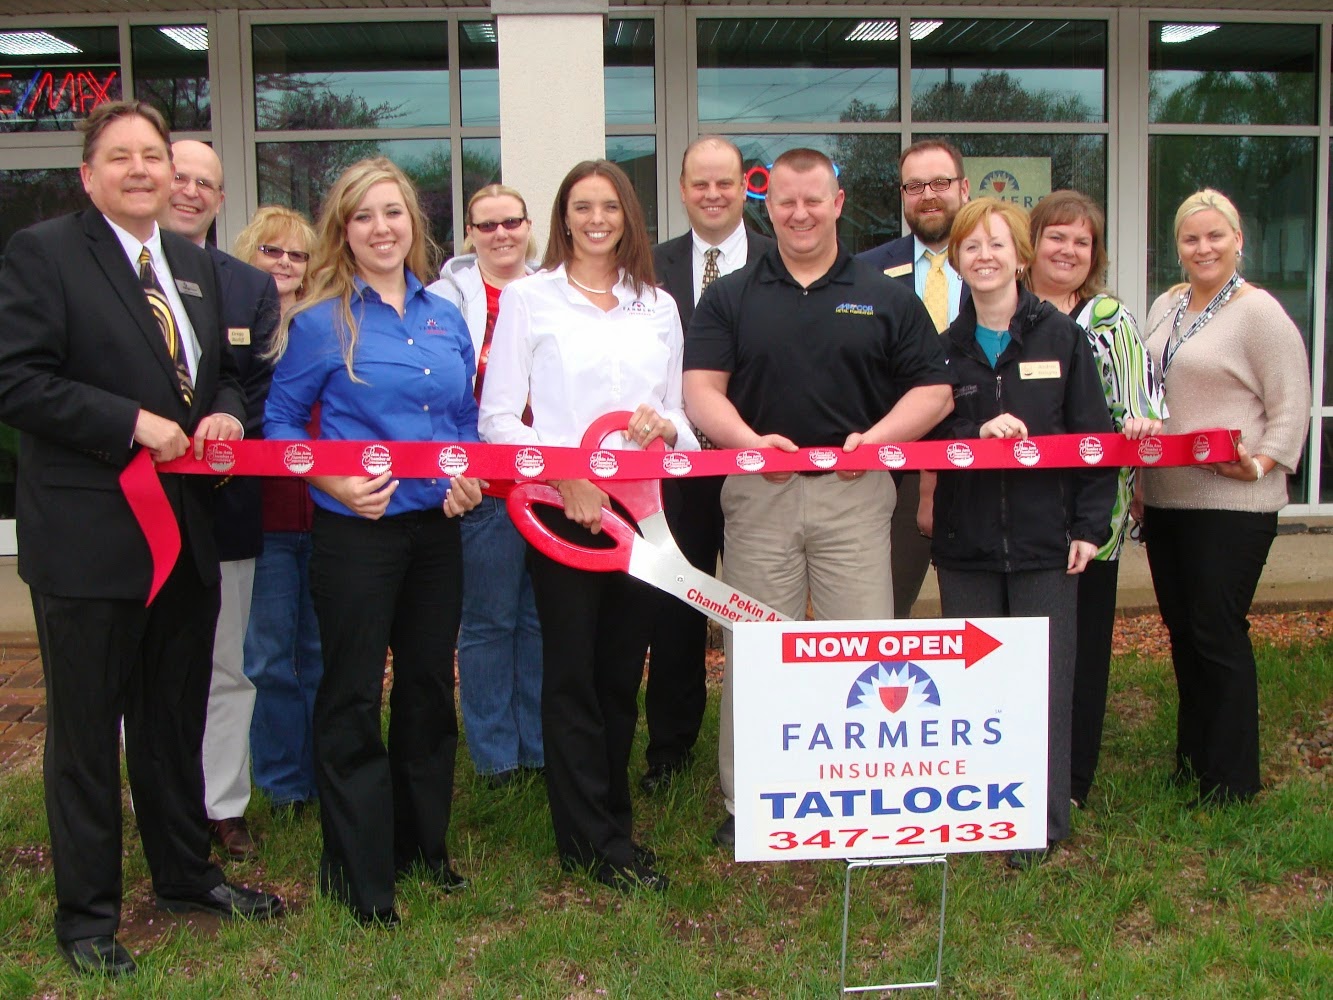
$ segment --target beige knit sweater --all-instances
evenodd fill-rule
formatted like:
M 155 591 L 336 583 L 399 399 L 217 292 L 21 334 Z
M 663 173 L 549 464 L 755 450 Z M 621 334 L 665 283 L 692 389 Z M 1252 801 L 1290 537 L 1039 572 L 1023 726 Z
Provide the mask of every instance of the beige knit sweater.
M 1287 477 L 1297 466 L 1309 425 L 1311 400 L 1310 370 L 1302 336 L 1280 305 L 1268 292 L 1251 286 L 1247 292 L 1235 297 L 1177 351 L 1165 376 L 1166 432 L 1174 434 L 1212 428 L 1240 429 L 1244 445 L 1251 455 L 1265 455 L 1278 464 L 1260 483 L 1233 480 L 1196 467 L 1143 469 L 1142 479 L 1146 504 L 1165 508 L 1214 509 L 1263 512 L 1277 511 L 1287 503 Z M 1180 292 L 1161 295 L 1150 309 L 1148 350 L 1159 366 L 1172 331 L 1171 314 Z M 1197 314 L 1188 311 L 1179 325 L 1187 331 Z

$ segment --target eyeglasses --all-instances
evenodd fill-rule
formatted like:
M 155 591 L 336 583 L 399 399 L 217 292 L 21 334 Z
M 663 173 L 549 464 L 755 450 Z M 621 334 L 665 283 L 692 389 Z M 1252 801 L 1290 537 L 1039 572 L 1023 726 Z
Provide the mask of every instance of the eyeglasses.
M 928 186 L 933 192 L 940 193 L 947 191 L 960 177 L 938 177 L 927 182 L 917 181 L 902 184 L 901 189 L 906 194 L 913 197 L 921 195 Z
M 183 188 L 188 186 L 193 182 L 198 191 L 210 195 L 215 194 L 220 190 L 220 186 L 205 178 L 195 178 L 179 172 L 174 175 L 173 181 L 175 186 Z
M 292 261 L 298 263 L 307 263 L 311 256 L 309 252 L 296 250 L 290 250 L 271 245 L 260 245 L 256 248 L 259 252 L 272 259 L 277 260 L 282 258 L 284 254 Z
M 497 228 L 502 226 L 506 231 L 513 231 L 519 228 L 524 222 L 529 221 L 524 217 L 510 217 L 499 221 L 472 222 L 468 223 L 469 226 L 483 233 L 488 234 L 495 232 Z

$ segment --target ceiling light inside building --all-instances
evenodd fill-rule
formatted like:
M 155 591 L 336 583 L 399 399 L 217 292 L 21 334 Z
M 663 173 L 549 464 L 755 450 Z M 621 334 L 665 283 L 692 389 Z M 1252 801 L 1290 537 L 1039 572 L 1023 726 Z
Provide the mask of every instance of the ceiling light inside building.
M 912 20 L 909 29 L 909 38 L 914 41 L 924 39 L 942 26 L 943 22 L 940 20 Z
M 171 26 L 169 27 L 159 27 L 159 31 L 178 45 L 190 51 L 208 51 L 208 35 L 206 26 Z
M 898 20 L 863 20 L 845 36 L 845 41 L 854 42 L 875 42 L 892 41 L 898 39 Z
M 46 31 L 11 31 L 0 33 L 0 54 L 11 56 L 53 55 L 60 54 L 76 54 L 83 51 L 79 48 Z
M 1187 42 L 1217 30 L 1220 26 L 1216 24 L 1164 24 L 1161 29 L 1160 36 L 1161 42 L 1165 44 L 1174 44 Z
M 495 25 L 494 21 L 474 21 L 472 22 L 461 22 L 460 27 L 469 42 L 476 44 L 494 44 L 497 40 Z

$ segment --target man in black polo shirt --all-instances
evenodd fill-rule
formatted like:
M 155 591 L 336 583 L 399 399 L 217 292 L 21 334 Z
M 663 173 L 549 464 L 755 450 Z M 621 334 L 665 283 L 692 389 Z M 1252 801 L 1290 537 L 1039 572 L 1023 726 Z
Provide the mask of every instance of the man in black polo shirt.
M 836 227 L 844 199 L 831 161 L 817 150 L 795 149 L 781 155 L 771 169 L 766 203 L 777 243 L 752 266 L 714 282 L 698 304 L 687 334 L 684 359 L 686 408 L 690 419 L 721 448 L 830 446 L 850 451 L 862 444 L 913 441 L 930 431 L 952 408 L 951 380 L 933 324 L 920 300 L 872 266 L 855 260 L 838 245 Z M 724 581 L 794 618 L 804 618 L 808 600 L 817 619 L 877 619 L 893 617 L 889 530 L 896 495 L 889 473 L 842 472 L 731 476 L 722 489 L 726 549 Z M 719 844 L 734 844 L 734 766 L 729 642 L 719 745 L 720 782 L 729 815 L 714 836 Z

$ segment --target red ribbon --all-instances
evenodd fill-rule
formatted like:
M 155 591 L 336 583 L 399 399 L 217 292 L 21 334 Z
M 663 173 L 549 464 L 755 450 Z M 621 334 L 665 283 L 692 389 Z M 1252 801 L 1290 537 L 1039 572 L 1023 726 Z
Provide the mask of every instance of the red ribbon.
M 1048 435 L 1024 439 L 977 439 L 862 446 L 849 453 L 838 447 L 803 448 L 790 453 L 772 449 L 725 449 L 702 451 L 643 451 L 447 442 L 285 441 L 209 441 L 201 461 L 188 454 L 158 467 L 160 473 L 247 476 L 378 475 L 391 469 L 398 478 L 433 478 L 467 475 L 497 482 L 578 478 L 636 480 L 783 472 L 1059 468 L 1171 467 L 1235 460 L 1239 432 L 1216 429 L 1191 434 L 1165 435 L 1134 441 L 1116 433 Z M 169 574 L 180 549 L 178 528 L 146 452 L 140 452 L 121 475 L 122 487 L 150 546 L 154 562 L 154 583 L 149 602 Z

